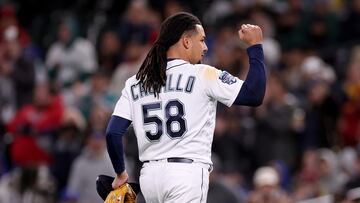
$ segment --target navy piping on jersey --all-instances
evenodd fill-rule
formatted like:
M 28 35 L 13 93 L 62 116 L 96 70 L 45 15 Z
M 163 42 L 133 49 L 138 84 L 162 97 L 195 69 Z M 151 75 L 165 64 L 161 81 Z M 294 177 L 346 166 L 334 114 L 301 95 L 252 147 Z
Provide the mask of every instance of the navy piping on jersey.
M 201 183 L 201 189 L 200 187 L 201 191 L 201 196 L 200 203 L 202 202 L 203 196 L 203 183 L 204 179 L 203 172 L 203 168 L 201 168 L 202 172 L 201 180 L 202 178 Z
M 171 61 L 179 59 L 180 58 L 167 58 L 168 63 L 170 61 Z
M 165 70 L 168 70 L 172 68 L 174 68 L 185 64 L 189 64 L 186 62 L 176 65 L 170 67 Z

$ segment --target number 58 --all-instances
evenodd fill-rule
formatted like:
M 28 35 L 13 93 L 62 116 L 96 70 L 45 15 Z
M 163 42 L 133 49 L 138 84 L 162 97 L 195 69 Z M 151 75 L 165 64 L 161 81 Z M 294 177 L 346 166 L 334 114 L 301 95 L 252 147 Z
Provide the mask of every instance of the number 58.
M 165 125 L 166 133 L 172 138 L 179 138 L 183 136 L 187 129 L 186 122 L 184 116 L 185 114 L 184 109 L 184 105 L 178 100 L 170 100 L 165 106 Z M 151 124 L 156 125 L 157 130 L 154 134 L 149 131 L 146 131 L 146 137 L 151 141 L 158 141 L 163 134 L 163 121 L 159 117 L 155 115 L 153 116 L 149 116 L 149 112 L 153 110 L 157 110 L 161 109 L 161 103 L 159 102 L 154 103 L 142 105 L 143 119 L 144 125 L 149 125 Z M 174 130 L 171 125 L 175 122 L 178 123 L 178 130 Z M 174 114 L 170 113 L 172 108 L 176 108 L 177 112 Z

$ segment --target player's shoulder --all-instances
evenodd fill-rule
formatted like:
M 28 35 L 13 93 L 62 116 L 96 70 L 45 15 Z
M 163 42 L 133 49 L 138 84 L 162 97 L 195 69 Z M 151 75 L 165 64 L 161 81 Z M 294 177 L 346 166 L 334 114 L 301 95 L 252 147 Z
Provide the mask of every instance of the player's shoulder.
M 134 75 L 130 77 L 126 80 L 125 85 L 125 87 L 128 87 L 134 84 L 138 83 L 138 79 L 136 79 L 136 75 Z
M 212 79 L 218 77 L 220 70 L 215 67 L 211 66 L 212 65 L 202 64 L 194 64 L 196 70 L 197 70 L 200 77 L 206 79 Z
M 213 69 L 217 69 L 216 68 L 210 65 L 206 64 L 194 64 L 194 67 L 199 70 Z

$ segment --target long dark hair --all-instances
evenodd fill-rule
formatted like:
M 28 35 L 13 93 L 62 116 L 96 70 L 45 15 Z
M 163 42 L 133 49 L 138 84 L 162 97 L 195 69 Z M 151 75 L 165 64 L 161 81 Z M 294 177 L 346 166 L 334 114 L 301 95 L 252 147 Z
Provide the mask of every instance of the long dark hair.
M 156 41 L 153 46 L 148 53 L 139 70 L 136 77 L 144 88 L 147 93 L 153 91 L 155 96 L 159 94 L 161 90 L 161 87 L 165 85 L 166 81 L 167 52 L 170 47 L 179 41 L 184 32 L 195 30 L 197 24 L 201 25 L 200 20 L 195 16 L 189 13 L 184 12 L 180 12 L 171 16 L 164 21 L 161 25 L 160 33 Z

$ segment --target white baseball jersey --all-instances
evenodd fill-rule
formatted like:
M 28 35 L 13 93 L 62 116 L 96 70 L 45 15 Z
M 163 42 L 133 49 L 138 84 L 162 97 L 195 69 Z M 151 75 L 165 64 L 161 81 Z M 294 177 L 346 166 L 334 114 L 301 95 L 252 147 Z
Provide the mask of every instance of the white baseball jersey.
M 118 101 L 114 110 L 113 115 L 125 118 L 132 121 L 138 143 L 140 161 L 155 160 L 163 159 L 171 157 L 181 157 L 193 159 L 194 161 L 211 164 L 211 148 L 215 126 L 216 112 L 216 105 L 218 101 L 228 106 L 232 105 L 244 81 L 230 75 L 227 71 L 222 71 L 210 66 L 202 64 L 193 65 L 183 60 L 176 59 L 168 62 L 166 71 L 167 77 L 166 85 L 161 90 L 159 97 L 155 97 L 152 92 L 146 93 L 137 79 L 133 76 L 126 81 L 125 87 L 122 91 L 122 95 Z

